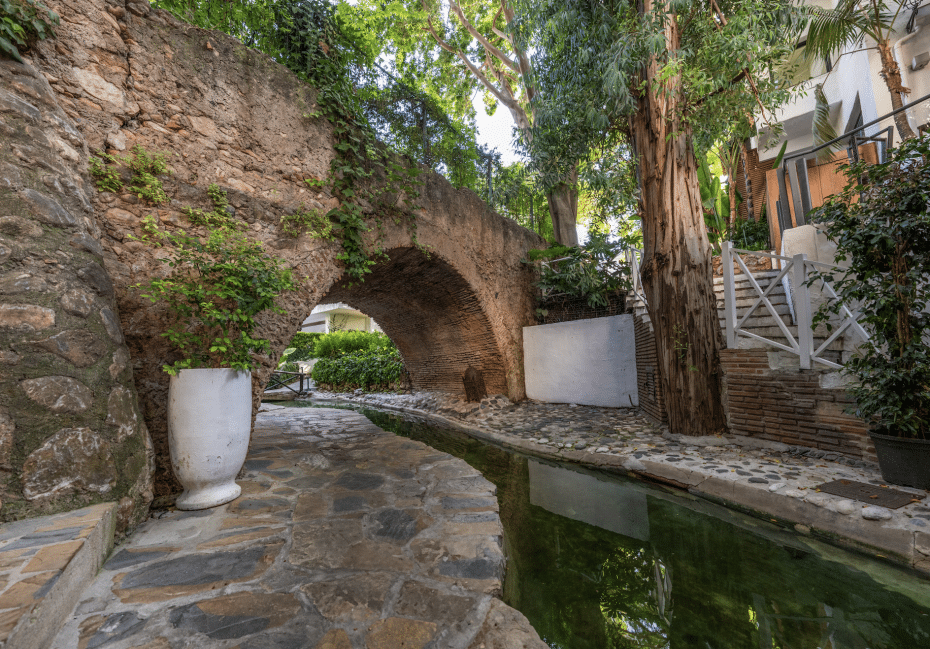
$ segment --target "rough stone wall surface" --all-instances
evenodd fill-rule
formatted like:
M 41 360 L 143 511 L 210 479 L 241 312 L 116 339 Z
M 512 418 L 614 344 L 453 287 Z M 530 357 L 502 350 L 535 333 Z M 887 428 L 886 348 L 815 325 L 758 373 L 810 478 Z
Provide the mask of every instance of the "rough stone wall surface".
M 34 67 L 0 59 L 0 379 L 0 521 L 76 508 L 95 502 L 118 500 L 120 532 L 135 526 L 151 501 L 152 447 L 138 407 L 129 353 L 118 323 L 114 285 L 104 270 L 100 231 L 93 216 L 91 200 L 94 190 L 87 173 L 88 151 L 84 138 L 60 107 L 47 79 Z
M 837 453 L 857 459 L 876 462 L 875 450 L 868 436 L 865 422 L 843 411 L 853 403 L 834 371 L 810 370 L 771 369 L 767 350 L 758 349 L 742 350 L 721 350 L 721 361 L 724 373 L 725 403 L 731 433 Z
M 380 237 L 387 254 L 360 285 L 344 282 L 339 242 L 285 235 L 280 227 L 281 217 L 303 209 L 327 210 L 339 204 L 326 190 L 311 190 L 304 179 L 326 179 L 334 153 L 332 130 L 325 120 L 308 116 L 316 106 L 316 92 L 275 62 L 226 36 L 194 28 L 144 3 L 121 0 L 65 0 L 49 4 L 63 17 L 57 39 L 38 43 L 33 59 L 91 150 L 125 156 L 136 144 L 151 152 L 166 152 L 173 172 L 162 179 L 170 202 L 152 206 L 129 192 L 96 192 L 91 198 L 101 232 L 103 260 L 117 301 L 120 323 L 132 357 L 136 386 L 155 449 L 158 494 L 173 488 L 168 461 L 165 415 L 168 380 L 161 367 L 177 358 L 162 337 L 168 313 L 144 300 L 133 286 L 167 270 L 158 258 L 166 253 L 132 238 L 142 236 L 141 220 L 152 215 L 163 230 L 195 229 L 184 214 L 184 207 L 210 208 L 206 188 L 213 182 L 226 191 L 235 217 L 247 223 L 249 233 L 285 259 L 301 280 L 299 290 L 278 301 L 287 314 L 264 317 L 258 334 L 271 340 L 274 351 L 253 377 L 255 402 L 276 360 L 311 309 L 319 302 L 343 301 L 372 315 L 399 346 L 416 387 L 464 394 L 462 376 L 470 364 L 483 372 L 489 392 L 505 392 L 513 400 L 524 398 L 521 327 L 532 320 L 531 271 L 519 262 L 527 250 L 543 243 L 537 236 L 494 214 L 471 191 L 457 190 L 436 174 L 425 174 L 416 212 L 417 238 L 423 248 L 415 247 L 408 225 L 388 218 L 367 237 Z

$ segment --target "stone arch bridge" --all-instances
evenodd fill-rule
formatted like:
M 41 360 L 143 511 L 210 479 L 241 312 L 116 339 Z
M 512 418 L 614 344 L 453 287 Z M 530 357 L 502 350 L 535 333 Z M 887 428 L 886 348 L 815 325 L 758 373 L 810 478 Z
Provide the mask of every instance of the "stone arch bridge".
M 0 157 L 0 313 L 0 462 L 11 469 L 3 485 L 3 501 L 16 503 L 14 517 L 69 504 L 120 499 L 120 526 L 131 525 L 153 497 L 152 460 L 156 465 L 154 493 L 170 491 L 165 416 L 168 378 L 160 368 L 175 357 L 161 334 L 166 326 L 165 311 L 143 299 L 133 286 L 165 271 L 163 251 L 140 242 L 143 218 L 152 217 L 161 229 L 193 229 L 185 208 L 210 208 L 206 189 L 213 182 L 225 190 L 236 219 L 296 271 L 301 287 L 280 301 L 286 313 L 263 318 L 259 334 L 272 340 L 274 350 L 255 377 L 257 396 L 284 348 L 316 303 L 343 301 L 374 317 L 400 349 L 416 388 L 463 393 L 463 374 L 470 365 L 482 371 L 488 391 L 523 399 L 522 327 L 532 321 L 532 273 L 521 261 L 527 250 L 544 244 L 536 235 L 491 212 L 471 191 L 455 189 L 439 175 L 425 173 L 415 212 L 417 247 L 407 226 L 388 218 L 366 235 L 386 251 L 362 284 L 345 282 L 339 242 L 285 234 L 281 217 L 306 209 L 327 210 L 339 204 L 335 197 L 304 181 L 327 178 L 334 153 L 331 126 L 310 114 L 316 109 L 316 91 L 270 59 L 221 34 L 196 29 L 144 4 L 127 0 L 72 0 L 49 3 L 63 17 L 57 40 L 39 42 L 26 65 L 0 61 L 0 127 L 8 146 Z M 134 146 L 166 154 L 172 173 L 162 178 L 169 201 L 153 205 L 130 191 L 97 192 L 88 173 L 90 156 L 99 151 L 125 156 Z M 85 455 L 98 474 L 71 481 L 75 457 Z M 374 219 L 382 208 L 366 204 L 368 215 Z

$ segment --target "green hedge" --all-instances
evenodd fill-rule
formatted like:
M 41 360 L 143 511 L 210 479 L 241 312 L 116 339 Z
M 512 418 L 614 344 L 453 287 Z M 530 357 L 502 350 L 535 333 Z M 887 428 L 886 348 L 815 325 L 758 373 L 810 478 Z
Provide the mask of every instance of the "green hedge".
M 336 357 L 341 354 L 348 354 L 363 351 L 371 351 L 379 349 L 395 349 L 393 342 L 383 333 L 375 332 L 351 331 L 334 332 L 322 335 L 315 343 L 314 356 L 320 358 Z
M 388 348 L 379 348 L 342 354 L 327 358 L 321 358 L 314 367 L 312 377 L 318 384 L 325 384 L 339 390 L 348 390 L 361 387 L 367 390 L 378 388 L 384 389 L 392 387 L 405 378 L 406 372 L 398 350 L 392 345 Z
M 297 361 L 298 360 L 304 361 L 313 358 L 317 341 L 327 334 L 321 333 L 299 332 L 293 337 L 288 347 L 295 350 L 291 356 L 291 360 Z

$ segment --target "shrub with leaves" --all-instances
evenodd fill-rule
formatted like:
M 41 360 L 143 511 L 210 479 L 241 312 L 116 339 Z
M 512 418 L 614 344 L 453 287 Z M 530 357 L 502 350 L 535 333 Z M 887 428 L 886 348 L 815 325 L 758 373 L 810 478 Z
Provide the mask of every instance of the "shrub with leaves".
M 568 248 L 564 246 L 555 246 L 545 251 L 530 251 L 529 258 L 546 259 L 540 266 L 540 278 L 536 285 L 545 296 L 564 295 L 586 299 L 591 308 L 608 306 L 608 296 L 618 290 L 628 290 L 630 286 L 628 267 L 613 260 L 623 248 L 623 240 L 609 241 L 607 235 L 591 233 L 585 245 L 577 248 Z
M 322 335 L 315 343 L 314 356 L 320 358 L 335 357 L 340 355 L 363 351 L 374 351 L 380 349 L 389 349 L 394 348 L 394 343 L 384 334 L 379 332 L 349 331 L 334 332 Z
M 292 339 L 279 360 L 278 369 L 284 371 L 290 371 L 294 372 L 298 371 L 297 361 L 307 361 L 314 357 L 314 352 L 315 344 L 318 339 L 326 334 L 314 332 L 298 332 Z
M 27 47 L 35 41 L 53 37 L 54 33 L 53 26 L 60 25 L 60 19 L 57 13 L 49 9 L 43 4 L 34 0 L 0 0 L 0 53 L 22 63 L 23 61 L 18 48 Z
M 182 369 L 206 367 L 213 368 L 226 367 L 249 371 L 257 365 L 253 354 L 270 352 L 268 340 L 253 337 L 257 315 L 268 310 L 277 313 L 284 311 L 273 302 L 278 295 L 296 288 L 291 271 L 283 266 L 283 260 L 268 254 L 260 243 L 233 229 L 223 228 L 212 232 L 204 241 L 186 233 L 162 234 L 160 239 L 171 252 L 164 260 L 172 270 L 168 277 L 150 281 L 141 287 L 147 292 L 142 295 L 154 303 L 164 302 L 172 315 L 172 323 L 164 334 L 182 354 L 182 359 L 163 368 L 171 375 Z
M 346 390 L 358 388 L 369 390 L 377 388 L 387 389 L 402 381 L 406 373 L 399 351 L 393 346 L 386 348 L 379 348 L 353 352 L 320 359 L 314 367 L 312 377 L 317 383 L 329 385 L 338 390 Z
M 821 273 L 818 277 L 831 282 L 840 300 L 825 303 L 813 320 L 830 326 L 831 315 L 839 313 L 840 303 L 857 305 L 862 313 L 860 320 L 871 337 L 843 369 L 858 380 L 849 390 L 856 401 L 858 413 L 876 433 L 918 439 L 930 439 L 930 172 L 930 136 L 905 140 L 884 163 L 871 165 L 864 161 L 844 168 L 850 184 L 813 213 L 813 218 L 821 223 L 829 239 L 837 244 L 837 260 L 850 262 L 847 270 Z

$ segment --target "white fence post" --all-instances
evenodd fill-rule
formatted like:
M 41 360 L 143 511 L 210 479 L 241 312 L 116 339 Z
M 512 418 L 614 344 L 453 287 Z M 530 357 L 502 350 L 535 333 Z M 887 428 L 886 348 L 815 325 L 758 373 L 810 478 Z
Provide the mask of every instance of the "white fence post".
M 800 364 L 801 369 L 811 369 L 811 358 L 813 350 L 813 337 L 811 307 L 809 290 L 806 284 L 807 277 L 806 268 L 806 255 L 802 253 L 793 256 L 792 280 L 798 331 L 798 337 Z
M 735 329 L 736 319 L 736 307 L 735 284 L 733 269 L 732 252 L 732 243 L 725 240 L 722 244 L 721 257 L 724 282 L 724 310 L 726 333 L 727 348 L 734 349 L 737 347 L 737 338 Z

